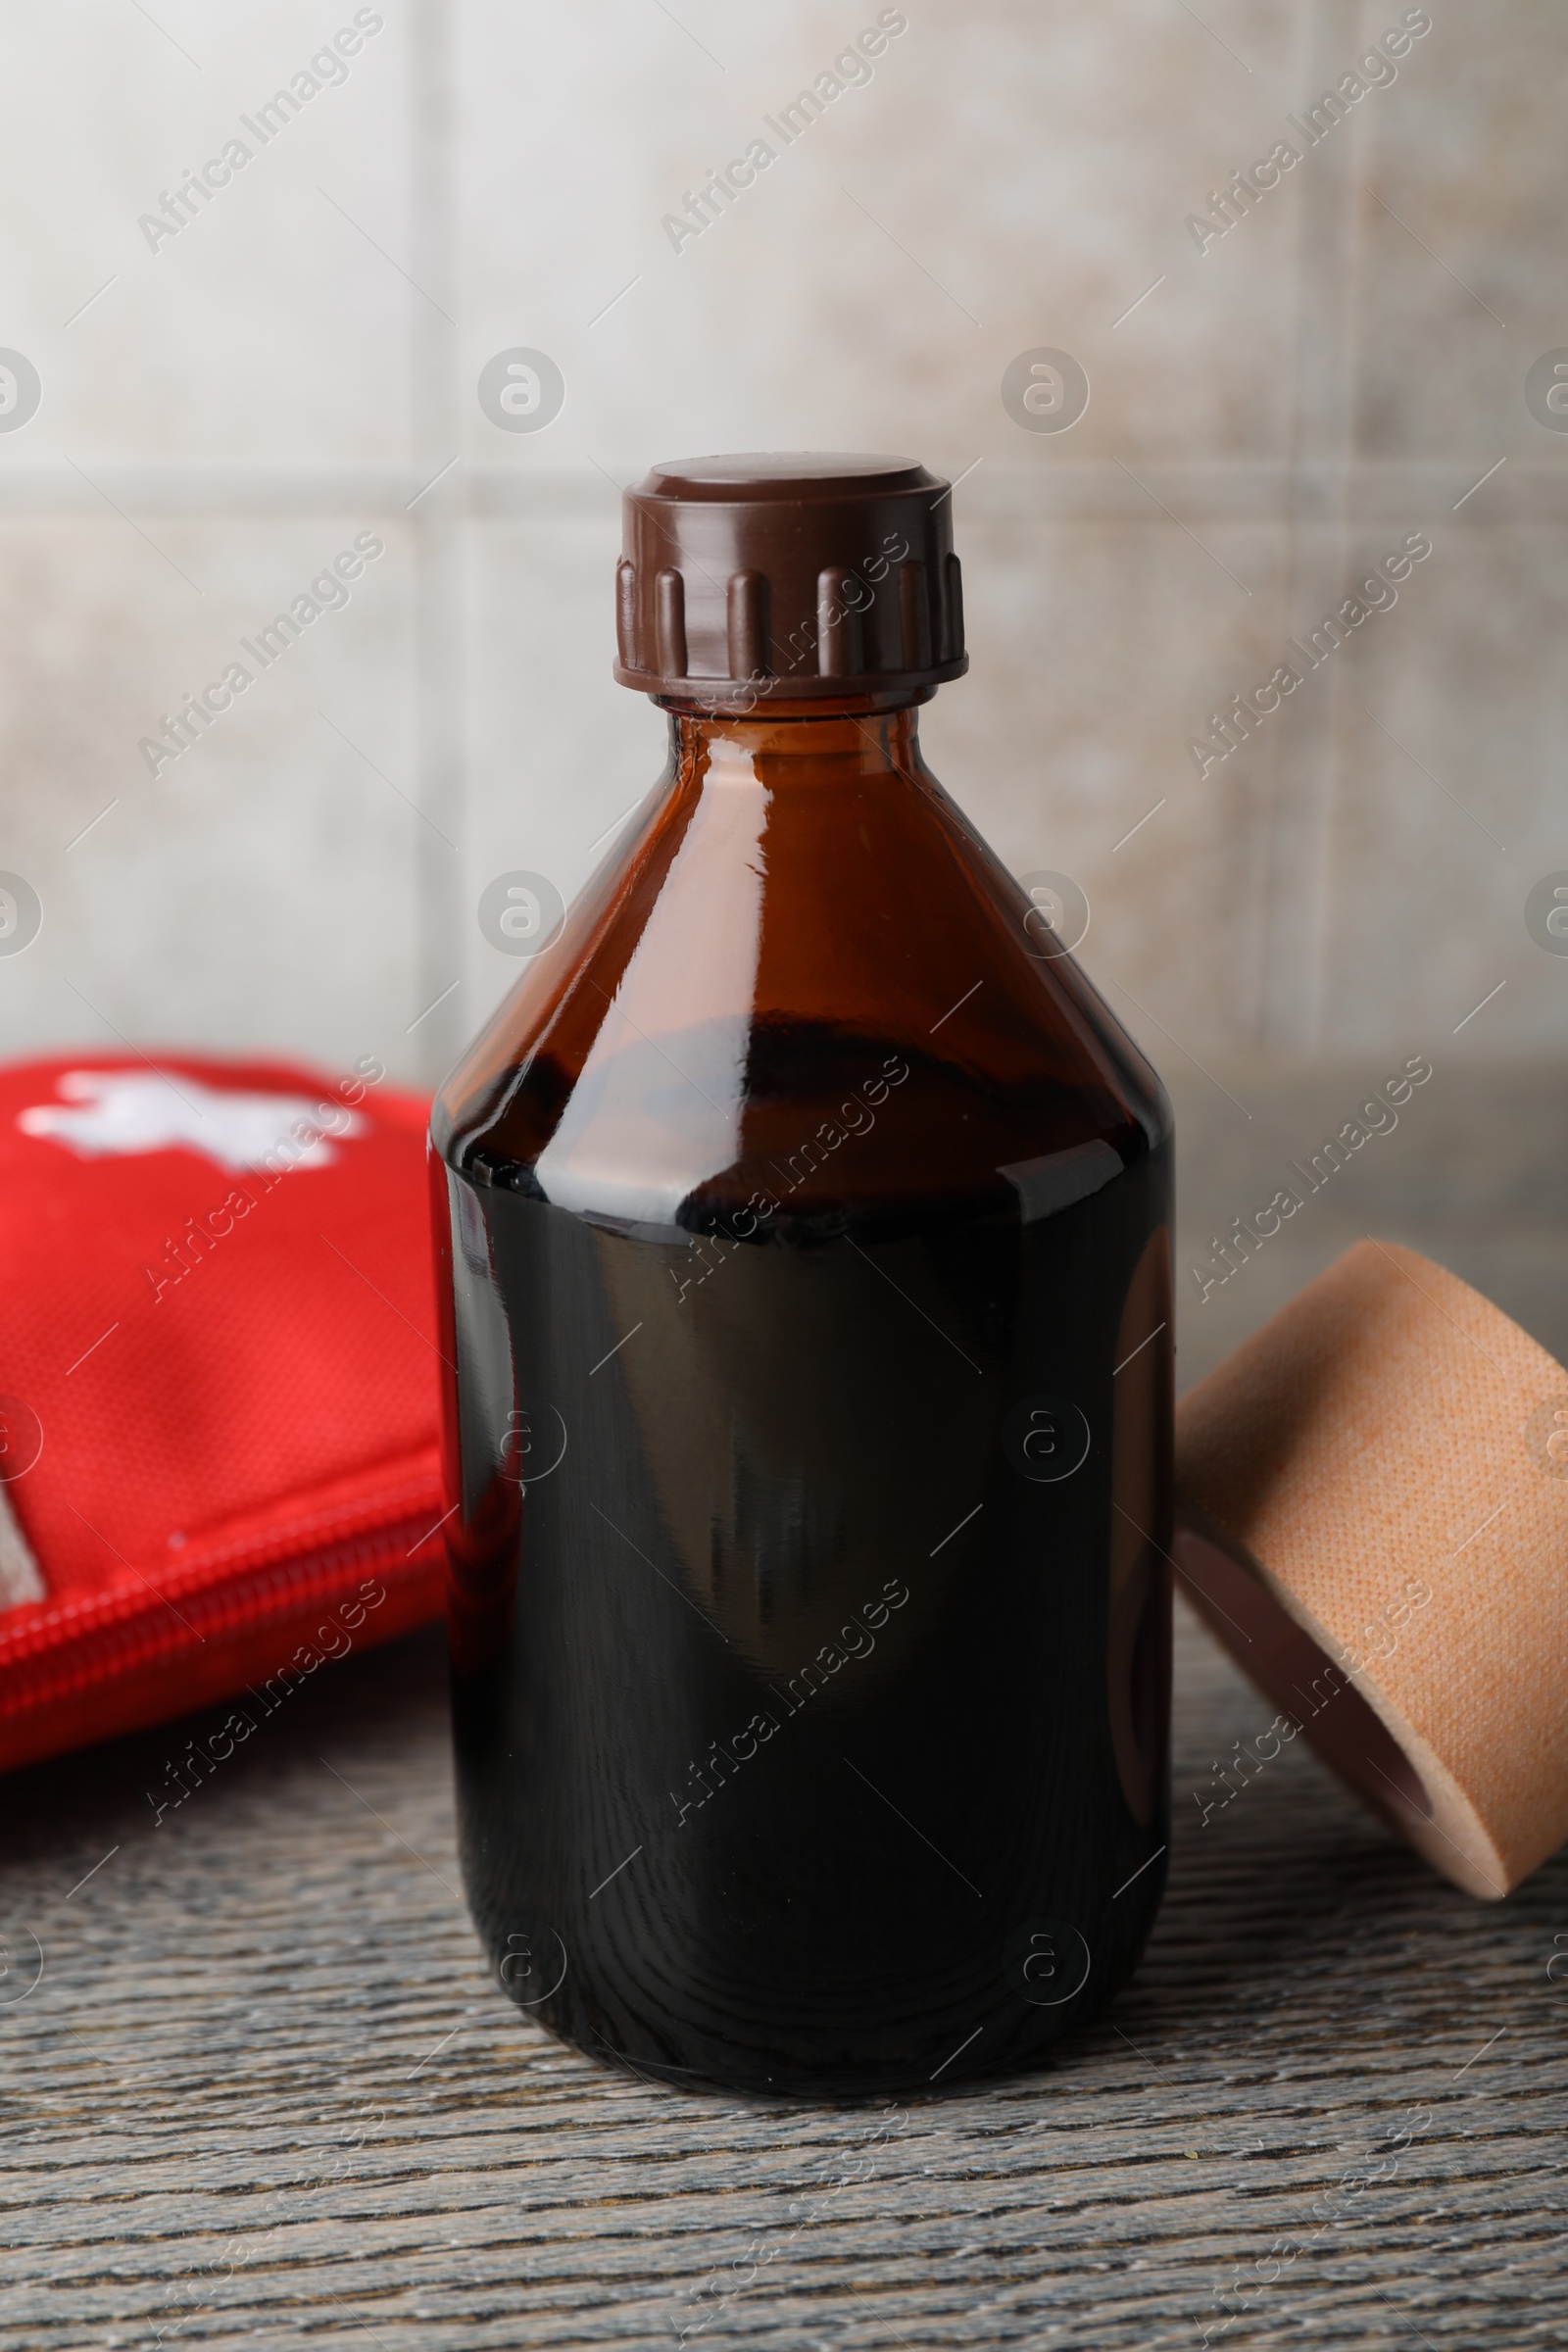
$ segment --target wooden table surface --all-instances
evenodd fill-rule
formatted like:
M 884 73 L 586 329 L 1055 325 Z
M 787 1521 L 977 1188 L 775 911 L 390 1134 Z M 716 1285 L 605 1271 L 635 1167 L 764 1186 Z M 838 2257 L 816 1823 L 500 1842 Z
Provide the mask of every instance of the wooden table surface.
M 479 1965 L 455 1864 L 441 1638 L 432 1631 L 325 1672 L 158 1828 L 144 1794 L 197 1725 L 140 1736 L 11 1779 L 0 1856 L 0 2036 L 7 2213 L 0 2279 L 0 2348 L 214 2343 L 423 2347 L 756 2344 L 773 2352 L 906 2346 L 1525 2345 L 1568 2343 L 1568 1855 L 1558 1855 L 1504 1905 L 1482 1906 L 1444 1885 L 1336 1788 L 1297 1741 L 1204 1823 L 1214 1765 L 1271 1714 L 1187 1619 L 1178 1639 L 1172 1886 L 1143 1968 L 1110 2014 L 1043 2072 L 970 2092 L 863 2106 L 757 2105 L 627 2081 L 559 2046 L 508 2005 Z M 1540 1071 L 1433 1084 L 1428 1119 L 1369 1149 L 1278 1253 L 1181 1323 L 1185 1371 L 1201 1368 L 1354 1232 L 1370 1229 L 1429 1248 L 1568 1351 L 1568 1109 Z M 1250 1089 L 1247 1130 L 1221 1104 L 1184 1098 L 1187 1239 L 1252 1205 L 1253 1181 L 1353 1109 L 1355 1079 Z

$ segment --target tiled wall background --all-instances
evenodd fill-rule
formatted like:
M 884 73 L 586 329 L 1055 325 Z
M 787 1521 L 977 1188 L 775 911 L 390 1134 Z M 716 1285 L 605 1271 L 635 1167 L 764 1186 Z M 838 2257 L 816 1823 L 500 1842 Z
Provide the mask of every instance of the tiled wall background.
M 609 680 L 618 487 L 657 458 L 714 448 L 830 445 L 906 450 L 955 476 L 974 665 L 924 722 L 930 760 L 1013 866 L 1072 872 L 1095 908 L 1083 959 L 1160 1064 L 1434 1052 L 1483 998 L 1451 1052 L 1550 1053 L 1564 1040 L 1568 966 L 1525 932 L 1527 891 L 1568 858 L 1559 645 L 1568 612 L 1568 443 L 1526 410 L 1526 370 L 1567 336 L 1567 14 L 1550 0 L 1431 0 L 1432 30 L 1239 227 L 1200 255 L 1183 220 L 1404 13 L 1396 0 L 909 0 L 906 31 L 718 224 L 675 254 L 660 220 L 877 16 L 869 0 L 379 1 L 364 50 L 176 236 L 150 253 L 137 220 L 355 17 L 352 0 L 83 0 L 46 11 L 9 0 L 0 84 L 1 341 L 37 367 L 42 406 L 0 443 L 0 862 L 39 893 L 42 932 L 0 965 L 5 1048 L 115 1041 L 297 1048 L 332 1065 L 375 1050 L 411 1078 L 436 1076 L 516 970 L 478 934 L 477 896 L 499 870 L 539 869 L 570 897 L 662 760 L 659 715 Z M 1253 741 L 1200 780 L 1183 747 L 1217 702 L 1255 683 L 1375 557 L 1421 528 L 1432 558 Z M 387 554 L 179 762 L 148 776 L 137 740 L 365 529 Z M 1067 434 L 1023 432 L 998 397 L 1006 362 L 1037 344 L 1072 351 L 1093 382 L 1090 411 Z M 546 432 L 501 432 L 474 397 L 483 362 L 511 345 L 544 348 L 565 373 L 566 407 Z

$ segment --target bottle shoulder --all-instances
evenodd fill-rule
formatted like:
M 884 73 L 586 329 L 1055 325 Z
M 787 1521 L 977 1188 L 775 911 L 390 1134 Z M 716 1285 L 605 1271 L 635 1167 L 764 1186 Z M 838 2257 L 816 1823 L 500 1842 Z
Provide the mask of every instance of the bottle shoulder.
M 936 1210 L 1013 1200 L 1021 1167 L 1038 1187 L 1067 1181 L 1034 1166 L 1099 1149 L 1130 1165 L 1168 1139 L 1171 1113 L 1160 1083 L 1078 966 L 1035 923 L 1032 904 L 919 762 L 857 770 L 780 788 L 761 761 L 667 777 L 630 838 L 575 902 L 560 938 L 525 975 L 438 1099 L 432 1133 L 448 1163 L 593 1216 L 698 1228 L 785 1184 L 802 1216 Z

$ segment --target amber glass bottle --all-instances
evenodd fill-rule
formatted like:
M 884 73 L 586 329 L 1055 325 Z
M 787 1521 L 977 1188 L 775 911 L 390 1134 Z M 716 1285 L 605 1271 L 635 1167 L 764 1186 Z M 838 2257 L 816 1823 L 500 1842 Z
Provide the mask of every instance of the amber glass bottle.
M 438 1099 L 432 1124 L 435 1218 L 447 1339 L 453 1683 L 463 1851 L 471 1908 L 502 1985 L 529 2013 L 591 2052 L 673 2082 L 824 2095 L 927 2085 L 1027 2064 L 1104 2003 L 1133 1967 L 1160 1897 L 1167 1799 L 1171 1120 L 1162 1089 L 1041 913 L 954 807 L 919 757 L 916 707 L 965 665 L 948 486 L 905 460 L 745 458 L 661 467 L 628 498 L 616 672 L 669 710 L 670 762 L 645 808 Z

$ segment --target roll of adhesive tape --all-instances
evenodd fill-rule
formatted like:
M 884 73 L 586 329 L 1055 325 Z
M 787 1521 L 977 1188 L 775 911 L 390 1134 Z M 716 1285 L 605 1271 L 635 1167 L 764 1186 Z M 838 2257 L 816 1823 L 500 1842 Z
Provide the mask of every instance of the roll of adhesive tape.
M 1178 1568 L 1204 1619 L 1248 1674 L 1334 1770 L 1439 1869 L 1470 1893 L 1501 1897 L 1568 1838 L 1568 1372 L 1473 1289 L 1411 1250 L 1368 1239 L 1348 1250 L 1183 1399 L 1177 1413 Z

